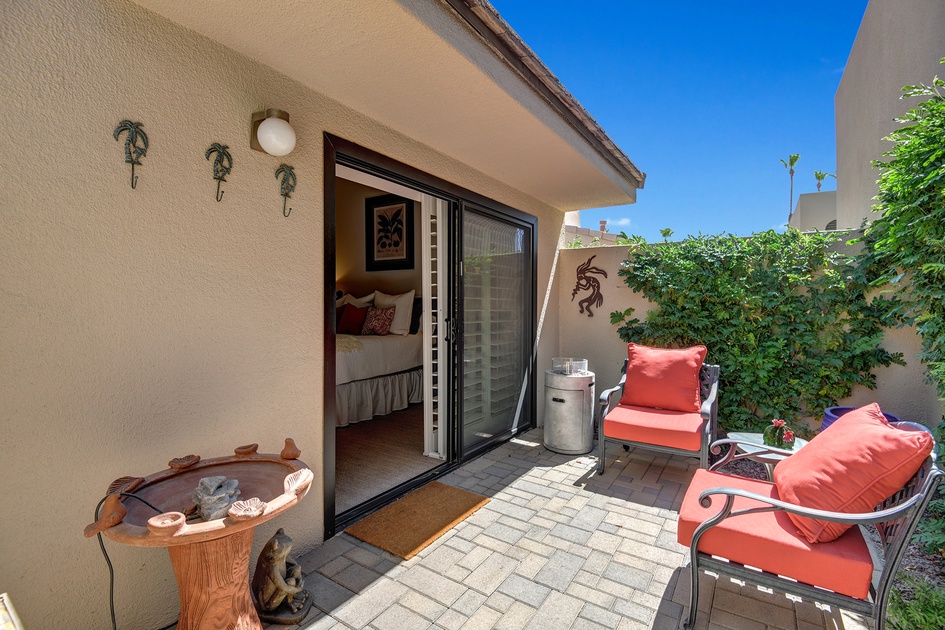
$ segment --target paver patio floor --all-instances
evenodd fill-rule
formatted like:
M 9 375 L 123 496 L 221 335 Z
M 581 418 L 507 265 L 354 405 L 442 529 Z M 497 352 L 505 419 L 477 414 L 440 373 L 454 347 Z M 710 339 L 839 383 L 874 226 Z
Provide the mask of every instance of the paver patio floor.
M 610 629 L 679 628 L 688 604 L 689 582 L 687 549 L 676 542 L 676 513 L 698 461 L 610 447 L 606 474 L 597 476 L 594 454 L 580 456 L 559 455 L 543 448 L 541 429 L 535 429 L 470 462 L 439 480 L 489 496 L 491 501 L 408 562 L 341 533 L 299 559 L 305 573 L 306 588 L 313 594 L 315 605 L 302 625 L 289 628 L 407 630 L 438 629 Z M 703 575 L 698 628 L 830 630 L 860 630 L 869 627 L 860 616 L 789 597 L 725 578 Z

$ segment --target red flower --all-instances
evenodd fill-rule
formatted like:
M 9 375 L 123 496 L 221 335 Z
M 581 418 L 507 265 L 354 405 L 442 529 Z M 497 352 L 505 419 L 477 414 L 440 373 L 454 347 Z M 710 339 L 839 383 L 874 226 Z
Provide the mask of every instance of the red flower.
M 788 429 L 784 432 L 783 441 L 786 442 L 793 442 L 795 438 L 795 435 L 793 431 L 789 429 Z
M 784 420 L 778 419 L 774 419 L 773 421 L 772 419 L 772 424 L 777 427 L 781 427 L 785 426 L 786 422 Z

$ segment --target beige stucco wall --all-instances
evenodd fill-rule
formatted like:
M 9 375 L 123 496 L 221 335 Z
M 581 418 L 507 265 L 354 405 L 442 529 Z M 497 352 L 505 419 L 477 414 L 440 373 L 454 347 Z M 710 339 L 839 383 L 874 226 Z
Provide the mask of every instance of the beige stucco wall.
M 619 380 L 622 363 L 626 356 L 626 344 L 621 341 L 616 331 L 617 327 L 610 324 L 610 312 L 634 307 L 636 316 L 642 319 L 652 307 L 651 303 L 627 287 L 617 273 L 628 252 L 625 246 L 566 249 L 560 251 L 556 287 L 558 293 L 561 346 L 561 355 L 588 359 L 588 369 L 595 373 L 595 384 L 598 392 L 613 386 Z M 601 283 L 602 307 L 593 308 L 593 317 L 579 313 L 579 301 L 590 294 L 583 290 L 571 299 L 577 279 L 576 272 L 579 267 L 593 257 L 591 265 L 607 272 L 608 278 L 593 274 Z M 550 361 L 541 368 L 550 369 Z
M 900 100 L 902 86 L 920 83 L 928 84 L 935 75 L 945 75 L 945 68 L 937 62 L 945 56 L 945 3 L 940 0 L 870 0 L 860 26 L 835 97 L 838 194 L 837 200 L 838 228 L 859 227 L 863 219 L 870 219 L 879 171 L 871 167 L 871 160 L 882 159 L 882 154 L 893 146 L 883 139 L 898 125 L 893 121 L 913 106 L 911 100 Z
M 790 219 L 789 225 L 802 231 L 812 231 L 816 230 L 823 231 L 827 228 L 828 223 L 836 219 L 836 205 L 837 191 L 825 191 L 824 192 L 806 193 L 799 195 L 795 210 Z
M 555 282 L 560 304 L 559 313 L 560 320 L 561 356 L 587 358 L 590 370 L 594 372 L 598 392 L 613 386 L 619 380 L 621 363 L 626 357 L 626 345 L 621 341 L 608 315 L 613 311 L 635 307 L 634 316 L 642 320 L 653 305 L 627 287 L 617 273 L 627 254 L 626 246 L 567 249 L 559 251 L 558 271 Z M 839 405 L 860 405 L 875 401 L 885 410 L 906 419 L 933 426 L 941 421 L 943 410 L 933 387 L 924 381 L 924 368 L 916 357 L 920 349 L 920 341 L 913 328 L 887 330 L 884 345 L 890 352 L 902 352 L 908 366 L 893 366 L 877 370 L 877 390 L 857 386 L 850 398 L 838 401 Z M 576 269 L 592 256 L 596 256 L 591 264 L 608 272 L 608 278 L 601 280 L 601 290 L 604 300 L 603 306 L 590 317 L 579 313 L 578 301 L 587 296 L 587 292 L 579 292 L 572 303 L 570 297 L 576 281 Z M 543 369 L 550 369 L 550 363 L 543 364 Z
M 286 527 L 301 553 L 320 543 L 322 532 L 322 331 L 323 272 L 322 133 L 326 130 L 539 217 L 538 292 L 544 300 L 563 214 L 227 49 L 120 0 L 13 0 L 0 4 L 2 31 L 0 110 L 0 258 L 0 492 L 6 507 L 0 526 L 0 590 L 8 591 L 28 628 L 98 628 L 107 626 L 107 572 L 95 541 L 81 537 L 95 505 L 113 479 L 123 475 L 145 475 L 165 468 L 169 458 L 194 453 L 211 458 L 239 445 L 258 441 L 261 452 L 279 452 L 284 437 L 293 435 L 316 474 L 312 490 L 300 506 L 258 529 L 253 557 L 277 527 Z M 177 613 L 176 589 L 166 554 L 161 550 L 109 545 L 118 576 L 116 604 L 121 628 L 153 628 L 170 622 Z M 289 110 L 300 141 L 287 159 L 299 175 L 290 218 L 284 218 L 274 171 L 281 160 L 248 149 L 249 114 L 266 106 Z M 124 118 L 143 122 L 151 144 L 132 191 L 121 145 L 112 138 L 113 128 Z M 235 162 L 221 204 L 214 200 L 215 184 L 203 153 L 212 141 L 229 144 Z M 538 354 L 541 362 L 558 353 L 556 335 L 543 335 Z M 548 320 L 557 332 L 556 297 L 552 296 Z

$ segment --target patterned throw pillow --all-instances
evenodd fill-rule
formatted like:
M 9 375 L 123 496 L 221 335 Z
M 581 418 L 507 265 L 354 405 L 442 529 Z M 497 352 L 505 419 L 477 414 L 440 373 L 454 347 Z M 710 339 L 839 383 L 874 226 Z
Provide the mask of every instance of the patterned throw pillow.
M 383 336 L 389 334 L 392 322 L 394 318 L 396 307 L 380 308 L 372 306 L 368 308 L 366 317 L 361 332 L 362 335 L 378 335 Z
M 405 293 L 394 295 L 389 295 L 377 290 L 374 294 L 374 305 L 381 308 L 385 308 L 393 306 L 397 308 L 391 327 L 390 334 L 401 335 L 408 335 L 410 326 L 412 306 L 415 295 L 415 290 L 411 290 Z

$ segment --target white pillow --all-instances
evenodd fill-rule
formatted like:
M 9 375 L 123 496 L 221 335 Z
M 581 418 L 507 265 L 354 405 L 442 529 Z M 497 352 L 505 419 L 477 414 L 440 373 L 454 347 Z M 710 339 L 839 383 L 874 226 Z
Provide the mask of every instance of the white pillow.
M 363 297 L 357 298 L 350 294 L 345 294 L 340 301 L 341 304 L 352 304 L 360 308 L 363 308 L 367 306 L 373 305 L 375 298 L 375 293 L 373 292 Z
M 375 306 L 380 308 L 395 307 L 394 317 L 390 329 L 390 334 L 407 335 L 409 331 L 411 320 L 415 290 L 412 290 L 406 293 L 397 295 L 388 295 L 376 290 L 374 297 L 374 302 Z

